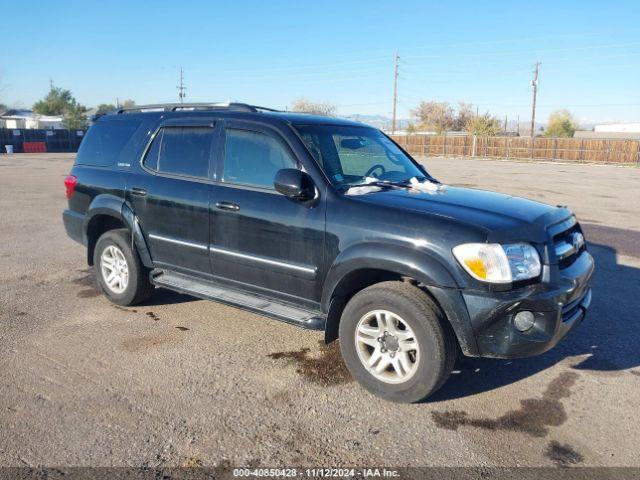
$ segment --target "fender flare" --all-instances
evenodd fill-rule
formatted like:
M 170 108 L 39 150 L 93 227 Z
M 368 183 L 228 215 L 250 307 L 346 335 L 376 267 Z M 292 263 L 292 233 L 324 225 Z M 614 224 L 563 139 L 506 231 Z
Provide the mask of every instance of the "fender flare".
M 476 343 L 468 313 L 459 289 L 459 285 L 454 276 L 434 253 L 398 245 L 378 243 L 361 243 L 348 248 L 340 253 L 329 270 L 325 280 L 321 302 L 322 311 L 327 312 L 327 320 L 325 330 L 325 341 L 329 342 L 335 339 L 335 334 L 345 302 L 340 293 L 346 287 L 341 284 L 350 274 L 363 269 L 374 269 L 387 271 L 398 275 L 412 278 L 422 284 L 443 309 L 464 353 L 473 356 L 477 349 Z
M 363 269 L 375 269 L 384 270 L 414 279 L 426 285 L 431 285 L 440 287 L 457 288 L 458 284 L 450 272 L 436 256 L 423 250 L 413 249 L 398 245 L 383 243 L 362 243 L 351 246 L 338 255 L 327 273 L 323 290 L 321 304 L 323 311 L 327 311 L 330 303 L 341 283 L 350 273 Z
M 135 215 L 129 206 L 122 198 L 109 194 L 104 194 L 94 198 L 90 205 L 84 220 L 83 229 L 83 233 L 88 249 L 88 256 L 92 254 L 89 242 L 88 233 L 91 222 L 97 215 L 104 215 L 112 217 L 122 222 L 132 234 L 134 241 L 135 247 L 144 266 L 149 268 L 153 268 L 153 264 L 148 247 L 138 221 Z M 91 262 L 92 259 L 87 259 Z

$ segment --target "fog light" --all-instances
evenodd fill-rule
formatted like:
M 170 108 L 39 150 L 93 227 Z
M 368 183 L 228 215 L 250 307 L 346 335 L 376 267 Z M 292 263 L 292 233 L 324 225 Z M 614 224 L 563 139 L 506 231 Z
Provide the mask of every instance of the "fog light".
M 535 322 L 535 318 L 533 313 L 529 311 L 521 311 L 516 314 L 514 318 L 514 325 L 519 331 L 524 332 L 528 330 L 533 326 Z

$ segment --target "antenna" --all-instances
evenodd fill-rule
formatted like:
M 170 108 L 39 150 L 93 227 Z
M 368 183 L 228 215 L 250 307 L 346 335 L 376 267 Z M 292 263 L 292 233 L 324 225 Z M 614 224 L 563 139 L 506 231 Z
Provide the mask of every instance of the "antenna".
M 183 69 L 181 65 L 180 70 L 180 83 L 177 87 L 178 91 L 178 98 L 180 103 L 182 104 L 185 97 L 186 97 L 186 93 L 185 92 L 186 88 L 184 84 L 184 80 Z

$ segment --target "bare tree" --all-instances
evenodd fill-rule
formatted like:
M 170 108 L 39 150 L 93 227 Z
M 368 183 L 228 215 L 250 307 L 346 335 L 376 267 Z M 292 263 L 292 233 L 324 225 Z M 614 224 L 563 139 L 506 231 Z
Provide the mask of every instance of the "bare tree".
M 457 114 L 454 121 L 453 131 L 463 131 L 467 130 L 468 125 L 472 122 L 476 115 L 473 110 L 472 105 L 461 101 L 458 106 Z
M 2 94 L 2 93 L 4 89 L 2 82 L 3 72 L 4 71 L 0 70 L 0 94 Z M 4 113 L 8 108 L 4 103 L 0 102 L 0 114 Z
M 297 112 L 307 113 L 320 115 L 327 116 L 335 116 L 336 110 L 336 106 L 327 102 L 314 102 L 309 100 L 305 98 L 299 98 L 293 102 L 291 109 L 292 111 Z
M 454 126 L 455 121 L 454 110 L 448 102 L 422 101 L 417 108 L 410 112 L 419 120 L 421 128 L 439 133 L 449 130 Z

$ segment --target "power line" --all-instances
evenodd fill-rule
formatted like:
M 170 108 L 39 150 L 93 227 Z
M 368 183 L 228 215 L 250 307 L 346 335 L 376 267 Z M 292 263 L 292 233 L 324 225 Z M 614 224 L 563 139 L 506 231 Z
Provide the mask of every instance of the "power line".
M 520 50 L 498 51 L 490 51 L 471 53 L 447 54 L 408 56 L 406 58 L 415 59 L 460 58 L 495 56 L 516 55 L 521 57 L 527 54 L 535 54 L 561 52 L 565 52 L 572 53 L 578 51 L 591 51 L 597 49 L 629 47 L 634 47 L 640 45 L 640 42 L 631 42 L 611 44 L 592 45 L 586 46 L 563 48 L 540 49 L 525 51 Z
M 607 36 L 611 34 L 622 34 L 635 33 L 639 32 L 638 28 L 624 30 L 616 29 L 608 31 L 592 32 L 588 33 L 574 34 L 547 35 L 531 37 L 511 37 L 506 40 L 498 40 L 479 42 L 475 41 L 471 42 L 444 44 L 440 42 L 437 42 L 438 51 L 444 48 L 473 46 L 484 45 L 500 45 L 507 44 L 512 45 L 518 43 L 528 42 L 541 40 L 543 41 L 547 40 L 581 38 L 587 38 L 601 36 Z M 413 48 L 422 49 L 430 49 L 435 47 L 433 43 L 427 46 L 416 46 Z
M 297 65 L 273 66 L 271 65 L 262 69 L 258 68 L 242 69 L 215 70 L 217 74 L 223 74 L 227 75 L 236 73 L 239 74 L 247 74 L 249 73 L 253 75 L 257 72 L 265 72 L 269 73 L 274 72 L 285 72 L 293 70 L 316 69 L 324 69 L 352 65 L 357 65 L 375 63 L 380 63 L 382 67 L 382 61 L 386 59 L 388 60 L 388 56 L 382 56 L 381 55 L 363 58 L 359 58 L 356 60 L 347 60 L 328 63 Z M 309 72 L 308 74 L 313 74 L 313 72 Z

